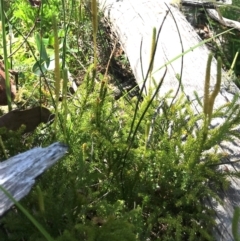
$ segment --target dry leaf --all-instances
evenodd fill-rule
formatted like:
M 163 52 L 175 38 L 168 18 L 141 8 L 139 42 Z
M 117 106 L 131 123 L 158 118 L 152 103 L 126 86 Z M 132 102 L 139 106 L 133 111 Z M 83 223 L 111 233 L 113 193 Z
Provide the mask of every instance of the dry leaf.
M 27 126 L 26 127 L 24 133 L 31 132 L 35 130 L 37 126 L 41 123 L 46 123 L 52 120 L 53 120 L 54 116 L 47 108 L 38 106 L 40 107 L 36 107 L 26 110 L 14 110 L 0 117 L 0 127 L 5 127 L 10 130 L 17 130 L 23 125 Z

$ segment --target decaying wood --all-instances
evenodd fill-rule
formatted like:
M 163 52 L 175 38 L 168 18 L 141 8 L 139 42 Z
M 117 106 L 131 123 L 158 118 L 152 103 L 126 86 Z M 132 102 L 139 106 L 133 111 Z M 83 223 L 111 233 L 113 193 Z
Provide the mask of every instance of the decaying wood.
M 23 125 L 25 126 L 24 133 L 31 132 L 35 130 L 37 126 L 41 123 L 46 123 L 52 120 L 53 120 L 54 116 L 47 108 L 38 106 L 30 109 L 24 110 L 14 110 L 0 117 L 0 128 L 5 127 L 10 130 L 17 130 Z
M 38 147 L 30 150 L 26 152 L 13 157 L 5 161 L 0 163 L 0 185 L 5 189 L 18 201 L 22 198 L 28 194 L 35 182 L 35 179 L 58 160 L 65 155 L 67 151 L 67 147 L 63 144 L 59 143 L 55 143 L 45 148 Z M 0 190 L 0 216 L 6 211 L 13 205 L 12 201 Z
M 214 10 L 217 8 L 215 7 L 219 7 L 223 4 L 222 2 L 218 1 L 219 2 L 211 1 L 213 2 L 208 1 L 196 0 L 197 1 L 182 0 L 181 3 L 182 6 L 193 7 L 203 7 L 206 9 L 206 13 L 207 11 L 209 17 L 218 22 L 222 25 L 230 28 L 234 28 L 240 31 L 240 23 L 237 21 L 236 21 L 220 16 L 219 15 L 218 11 Z M 228 5 L 232 4 L 232 1 L 227 1 L 223 3 L 225 4 L 229 4 Z
M 176 76 L 181 75 L 181 83 L 187 96 L 194 104 L 195 92 L 202 98 L 204 91 L 204 83 L 207 60 L 210 52 L 206 46 L 202 45 L 195 49 L 192 48 L 202 41 L 193 28 L 179 10 L 171 4 L 172 0 L 164 0 L 160 1 L 156 0 L 99 0 L 100 8 L 109 22 L 110 27 L 118 38 L 129 60 L 133 72 L 139 86 L 142 87 L 144 79 L 147 73 L 150 62 L 151 45 L 153 28 L 159 29 L 162 23 L 163 23 L 158 42 L 154 60 L 153 71 L 153 76 L 157 83 L 162 79 L 166 68 L 167 72 L 160 90 L 159 96 L 161 96 L 173 89 L 173 97 L 179 88 L 179 81 Z M 231 224 L 233 215 L 234 207 L 240 206 L 240 181 L 231 177 L 231 187 L 227 192 L 222 194 L 224 199 L 224 204 L 222 205 L 213 201 L 211 203 L 216 211 L 216 215 L 217 229 L 213 231 L 218 240 L 234 240 L 231 231 Z M 222 70 L 222 80 L 221 93 L 216 97 L 215 108 L 224 105 L 228 100 L 230 103 L 234 95 L 239 93 L 238 89 L 228 78 L 226 73 Z M 235 143 L 222 143 L 221 148 L 224 152 L 229 154 L 229 161 L 237 161 L 240 155 L 240 144 L 237 140 Z M 211 88 L 213 88 L 216 82 L 216 60 L 214 59 L 212 63 L 211 74 Z M 185 55 L 171 62 L 176 56 L 180 55 L 187 50 L 189 52 Z M 154 87 L 148 78 L 146 86 Z M 195 108 L 200 112 L 203 110 L 196 104 Z M 240 167 L 234 164 L 234 167 L 239 171 Z M 231 169 L 233 165 L 226 165 Z M 222 123 L 221 119 L 218 124 Z
M 141 88 L 150 63 L 150 58 L 152 35 L 152 31 L 155 26 L 158 30 L 164 20 L 164 22 L 158 42 L 154 60 L 153 75 L 154 79 L 159 83 L 165 71 L 165 67 L 167 62 L 167 72 L 160 93 L 165 93 L 172 89 L 176 91 L 176 87 L 180 84 L 176 76 L 182 74 L 181 84 L 183 84 L 185 92 L 189 97 L 193 96 L 194 91 L 198 91 L 199 96 L 203 96 L 203 87 L 207 60 L 210 50 L 204 45 L 194 49 L 192 48 L 202 41 L 191 25 L 186 20 L 182 13 L 176 7 L 172 7 L 170 0 L 160 1 L 130 0 L 132 1 L 99 0 L 100 6 L 103 11 L 105 16 L 108 20 L 113 32 L 117 35 L 128 58 L 133 72 L 137 82 Z M 216 60 L 214 59 L 212 64 L 211 77 L 211 86 L 215 86 L 216 74 Z M 236 85 L 232 85 L 223 70 L 223 83 L 234 89 Z M 225 104 L 225 99 L 221 97 L 217 99 L 217 106 Z M 185 51 L 189 51 L 187 54 L 171 62 L 175 57 Z M 225 95 L 228 100 L 232 100 L 232 94 L 223 90 Z M 177 29 L 176 23 L 177 23 L 181 37 L 180 39 Z M 146 86 L 150 84 L 148 79 Z M 170 13 L 168 7 L 171 11 Z
M 222 6 L 224 4 L 228 4 L 228 5 L 232 4 L 232 1 L 230 0 L 217 1 L 201 0 L 181 0 L 181 5 L 184 6 L 198 7 L 211 8 L 216 8 L 216 6 Z
M 234 28 L 238 30 L 239 32 L 240 30 L 240 22 L 232 20 L 225 18 L 224 17 L 220 18 L 218 12 L 216 10 L 212 9 L 208 9 L 206 10 L 209 16 L 209 17 L 218 22 L 224 26 L 231 28 Z

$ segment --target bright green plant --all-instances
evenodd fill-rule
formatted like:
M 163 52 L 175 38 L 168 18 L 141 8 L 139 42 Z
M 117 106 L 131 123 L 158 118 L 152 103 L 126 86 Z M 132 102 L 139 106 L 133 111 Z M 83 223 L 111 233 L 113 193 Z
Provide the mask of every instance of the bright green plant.
M 205 116 L 206 116 L 208 122 L 208 126 L 211 122 L 212 115 L 215 99 L 219 93 L 221 85 L 222 71 L 221 73 L 222 66 L 222 62 L 220 58 L 218 58 L 217 67 L 217 79 L 214 90 L 213 91 L 210 95 L 210 92 L 209 94 L 210 82 L 211 62 L 214 55 L 210 54 L 208 59 L 206 72 L 204 92 L 204 108 L 203 106 Z
M 50 58 L 47 53 L 46 48 L 44 44 L 43 39 L 41 38 L 39 33 L 36 33 L 35 38 L 36 46 L 39 53 L 40 59 L 35 62 L 37 63 L 34 64 L 32 69 L 33 73 L 39 76 L 42 76 L 45 72 L 46 74 L 47 69 L 49 66 L 50 62 Z
M 53 239 L 51 237 L 44 229 L 32 216 L 25 208 L 10 195 L 11 194 L 6 191 L 8 190 L 5 190 L 0 184 L 0 191 L 4 192 L 5 195 L 20 209 L 22 213 L 24 213 L 26 216 L 36 227 L 43 235 L 46 239 L 48 241 L 53 241 Z
M 15 0 L 17 1 L 12 1 L 10 5 L 9 6 L 9 12 L 8 12 L 12 22 L 16 27 L 21 28 L 22 31 L 27 31 L 35 25 L 36 29 L 37 28 L 41 25 L 42 25 L 42 29 L 44 36 L 48 35 L 51 28 L 52 19 L 52 15 L 55 14 L 60 11 L 59 7 L 61 3 L 61 0 L 42 0 L 41 2 L 41 6 L 39 7 L 32 7 L 30 3 L 27 1 Z
M 203 204 L 210 196 L 220 200 L 215 191 L 227 187 L 226 174 L 221 172 L 216 175 L 218 165 L 221 165 L 220 159 L 225 154 L 217 152 L 217 143 L 233 135 L 239 136 L 231 128 L 236 125 L 240 114 L 235 100 L 211 113 L 211 119 L 227 113 L 229 117 L 225 124 L 209 131 L 206 138 L 205 128 L 201 128 L 204 123 L 204 112 L 196 115 L 193 111 L 189 102 L 182 96 L 169 108 L 166 100 L 170 98 L 169 94 L 163 97 L 160 101 L 164 101 L 162 108 L 163 114 L 157 116 L 153 133 L 146 149 L 145 126 L 151 119 L 158 104 L 157 100 L 153 101 L 141 122 L 128 150 L 128 135 L 132 120 L 131 116 L 135 108 L 135 103 L 126 105 L 125 99 L 121 99 L 116 103 L 108 92 L 108 88 L 101 83 L 95 86 L 96 91 L 90 93 L 87 89 L 87 80 L 80 88 L 78 98 L 73 101 L 74 106 L 68 105 L 69 115 L 66 127 L 69 134 L 69 144 L 72 149 L 72 154 L 66 162 L 61 164 L 50 173 L 43 178 L 41 184 L 45 202 L 45 214 L 34 205 L 39 202 L 38 193 L 33 193 L 27 204 L 30 210 L 35 207 L 35 214 L 39 219 L 48 220 L 45 225 L 52 236 L 56 237 L 60 240 L 76 240 L 80 237 L 87 240 L 101 240 L 99 232 L 104 232 L 103 237 L 111 237 L 108 228 L 115 230 L 114 223 L 109 215 L 113 215 L 117 223 L 129 212 L 129 224 L 122 221 L 123 226 L 115 231 L 131 235 L 133 231 L 140 241 L 150 237 L 154 240 L 154 235 L 164 240 L 212 240 L 211 229 L 214 224 L 214 211 Z M 113 210 L 108 213 L 100 211 L 114 206 L 116 199 L 124 200 L 125 206 L 118 215 Z M 147 100 L 140 105 L 135 119 L 139 121 L 147 105 Z M 135 216 L 134 205 L 141 208 L 137 216 L 138 224 L 133 221 Z M 61 182 L 53 182 L 58 175 L 62 176 Z M 196 128 L 195 122 L 200 122 L 200 127 Z M 59 229 L 63 231 L 63 236 L 58 234 Z M 64 224 L 64 217 L 68 225 L 68 229 Z M 214 149 L 213 153 L 206 152 L 212 148 Z M 59 203 L 53 207 L 51 203 Z M 63 174 L 65 168 L 69 171 Z M 103 228 L 98 230 L 98 224 Z M 71 202 L 72 209 L 68 207 Z M 96 223 L 96 220 L 104 220 Z M 45 185 L 51 183 L 50 187 Z M 142 213 L 143 217 L 138 215 Z M 11 220 L 15 217 L 11 216 Z
M 202 108 L 202 112 L 196 113 L 192 105 L 182 93 L 173 102 L 172 91 L 162 96 L 157 95 L 165 76 L 163 75 L 159 85 L 142 101 L 135 97 L 131 101 L 123 97 L 116 101 L 113 97 L 111 87 L 107 79 L 107 70 L 104 75 L 96 71 L 97 49 L 96 37 L 97 31 L 96 19 L 97 15 L 96 5 L 91 7 L 93 15 L 89 15 L 86 1 L 79 1 L 81 11 L 71 12 L 72 7 L 59 9 L 59 15 L 64 17 L 62 30 L 54 38 L 59 40 L 59 53 L 63 60 L 63 102 L 59 103 L 58 116 L 59 120 L 56 126 L 55 137 L 68 143 L 70 152 L 66 158 L 44 174 L 28 196 L 20 201 L 53 239 L 61 241 L 84 240 L 88 241 L 119 240 L 213 240 L 212 228 L 215 224 L 215 211 L 204 204 L 210 197 L 222 202 L 217 192 L 228 187 L 227 175 L 232 174 L 217 171 L 225 154 L 218 149 L 218 145 L 222 140 L 229 141 L 233 138 L 239 138 L 239 133 L 233 129 L 239 124 L 240 111 L 236 96 L 231 102 L 214 110 L 214 101 L 218 93 L 221 80 L 221 61 L 218 59 L 218 75 L 215 89 L 211 94 L 209 91 L 211 55 L 207 64 L 205 80 L 205 96 L 203 101 L 196 95 L 199 104 Z M 10 212 L 0 220 L 0 237 L 4 240 L 43 240 L 43 231 L 39 232 L 23 212 Z M 64 63 L 68 64 L 73 72 L 83 71 L 81 82 L 77 92 L 69 98 L 66 94 L 67 84 L 67 69 Z M 49 49 L 41 35 L 37 35 L 37 50 L 40 54 L 40 58 L 47 62 Z M 223 116 L 227 116 L 224 123 L 212 129 L 209 126 L 210 121 Z M 156 33 L 153 31 L 151 62 L 154 58 L 154 52 Z M 63 0 L 61 6 L 76 6 L 71 0 L 69 5 Z M 177 56 L 166 65 L 185 54 L 192 50 L 188 50 L 184 53 Z M 55 1 L 48 1 L 56 9 Z M 80 48 L 74 41 L 82 43 Z M 77 21 L 71 22 L 73 15 Z M 53 141 L 49 132 L 49 142 Z M 90 47 L 95 42 L 94 50 Z M 47 142 L 38 138 L 39 142 Z M 46 36 L 52 35 L 45 31 Z M 36 59 L 30 63 L 36 63 Z M 149 68 L 151 76 L 151 64 Z

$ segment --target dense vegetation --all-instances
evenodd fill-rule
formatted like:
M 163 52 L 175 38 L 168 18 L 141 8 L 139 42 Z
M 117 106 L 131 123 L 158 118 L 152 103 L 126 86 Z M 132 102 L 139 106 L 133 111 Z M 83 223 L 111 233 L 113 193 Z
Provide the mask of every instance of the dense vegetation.
M 48 240 L 67 241 L 101 241 L 164 240 L 168 241 L 187 240 L 214 240 L 212 229 L 215 223 L 214 210 L 205 204 L 211 197 L 221 202 L 218 191 L 228 188 L 227 176 L 230 172 L 217 172 L 225 153 L 218 150 L 218 144 L 222 141 L 240 137 L 234 129 L 239 123 L 240 109 L 237 103 L 237 96 L 232 102 L 213 111 L 214 97 L 206 94 L 204 101 L 195 96 L 203 110 L 196 114 L 191 104 L 183 94 L 172 102 L 172 92 L 157 98 L 157 90 L 152 90 L 152 95 L 143 97 L 138 93 L 133 97 L 123 91 L 123 95 L 116 100 L 114 96 L 114 85 L 121 87 L 121 80 L 115 68 L 121 68 L 125 75 L 131 75 L 125 55 L 111 54 L 112 48 L 107 30 L 100 16 L 98 30 L 92 12 L 94 8 L 88 1 L 74 0 L 44 0 L 39 7 L 39 1 L 29 1 L 15 0 L 5 2 L 7 39 L 9 54 L 9 67 L 19 71 L 19 89 L 13 107 L 24 109 L 34 106 L 43 105 L 56 114 L 56 122 L 52 125 L 38 127 L 33 133 L 21 135 L 24 129 L 15 132 L 0 130 L 4 137 L 1 146 L 1 157 L 11 156 L 38 145 L 46 146 L 57 140 L 66 143 L 69 147 L 69 154 L 41 176 L 29 195 L 20 202 L 44 228 L 49 235 Z M 0 241 L 34 241 L 47 240 L 22 212 L 14 208 L 0 219 Z M 232 60 L 240 45 L 233 34 L 233 38 L 228 37 L 224 48 L 227 58 Z M 213 129 L 208 128 L 211 120 L 220 116 L 227 116 L 226 121 L 221 125 Z M 71 75 L 79 86 L 76 92 L 72 94 L 70 84 L 65 81 Z M 58 63 L 60 67 L 61 81 L 55 84 L 56 70 Z M 212 64 L 210 55 L 207 69 Z M 202 78 L 209 82 L 208 74 Z M 56 62 L 56 52 L 61 58 Z M 221 70 L 221 62 L 219 58 L 219 74 Z M 236 47 L 230 51 L 231 45 Z

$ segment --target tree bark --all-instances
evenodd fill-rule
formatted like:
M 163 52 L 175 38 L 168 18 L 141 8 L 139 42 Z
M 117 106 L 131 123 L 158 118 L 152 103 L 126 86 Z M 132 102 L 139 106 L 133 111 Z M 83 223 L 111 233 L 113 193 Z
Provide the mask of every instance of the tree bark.
M 204 85 L 206 66 L 207 60 L 210 52 L 206 46 L 202 45 L 197 48 L 192 48 L 202 41 L 193 28 L 187 21 L 178 8 L 167 0 L 99 0 L 99 5 L 105 16 L 113 32 L 117 35 L 128 58 L 133 72 L 137 82 L 141 89 L 149 67 L 150 62 L 152 34 L 154 26 L 158 30 L 163 22 L 163 24 L 157 44 L 153 68 L 153 76 L 158 84 L 164 74 L 166 68 L 167 70 L 160 92 L 160 96 L 171 90 L 174 91 L 173 95 L 179 90 L 179 80 L 175 77 L 181 74 L 181 83 L 184 89 L 184 92 L 191 101 L 195 99 L 194 92 L 197 92 L 198 96 L 202 97 L 204 92 Z M 234 240 L 232 235 L 231 224 L 233 215 L 234 207 L 240 206 L 240 196 L 239 181 L 231 177 L 231 188 L 224 194 L 224 205 L 217 204 L 212 200 L 214 207 L 217 212 L 216 223 L 217 221 L 217 229 L 213 231 L 218 240 Z M 240 93 L 238 89 L 228 77 L 225 71 L 222 71 L 222 79 L 221 94 L 217 95 L 215 108 L 220 106 L 231 100 L 236 93 Z M 235 143 L 226 143 L 220 146 L 225 151 L 230 154 L 230 161 L 234 161 L 238 159 L 239 155 L 239 142 Z M 214 59 L 212 63 L 211 74 L 211 89 L 216 84 L 216 60 Z M 148 86 L 154 87 L 149 78 L 146 84 L 146 95 Z M 181 56 L 185 51 L 189 52 L 185 55 Z M 203 111 L 197 106 L 198 110 Z M 181 57 L 175 59 L 179 55 Z
M 217 11 L 213 9 L 208 9 L 206 10 L 209 16 L 209 17 L 218 22 L 224 26 L 231 28 L 234 28 L 238 30 L 239 32 L 240 30 L 240 23 L 237 21 L 236 21 L 222 17 L 223 18 L 220 18 Z

